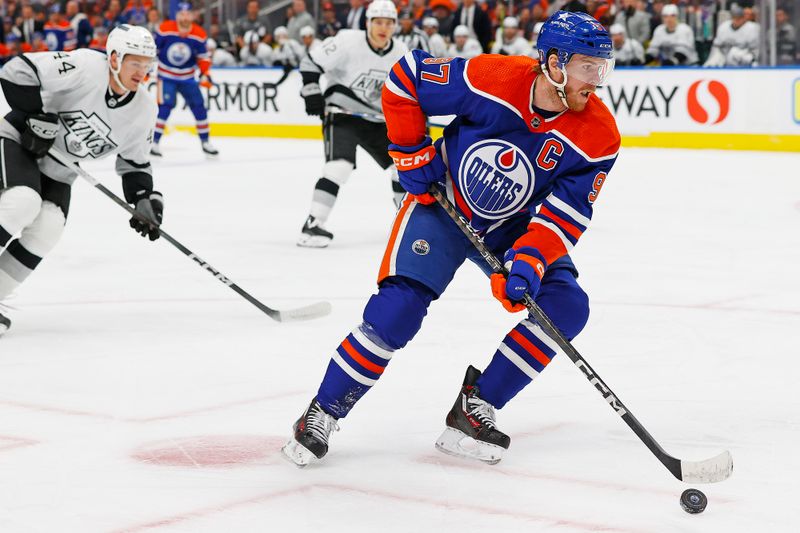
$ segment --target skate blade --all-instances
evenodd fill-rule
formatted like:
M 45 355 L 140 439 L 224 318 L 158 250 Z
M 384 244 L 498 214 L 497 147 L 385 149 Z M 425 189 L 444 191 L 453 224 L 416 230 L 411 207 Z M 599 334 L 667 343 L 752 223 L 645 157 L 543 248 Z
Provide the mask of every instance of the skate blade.
M 315 235 L 308 235 L 304 234 L 297 240 L 297 246 L 301 247 L 316 248 L 323 248 L 327 247 L 331 243 L 331 239 L 326 237 Z
M 317 458 L 313 453 L 303 446 L 292 437 L 282 448 L 281 451 L 284 458 L 299 468 L 304 468 Z
M 435 445 L 437 450 L 448 455 L 476 460 L 492 465 L 499 463 L 503 456 L 505 449 L 496 445 L 479 441 L 454 428 L 447 427 L 437 440 Z
M 212 154 L 205 152 L 204 151 L 205 157 L 208 160 L 216 160 L 219 158 L 219 154 Z

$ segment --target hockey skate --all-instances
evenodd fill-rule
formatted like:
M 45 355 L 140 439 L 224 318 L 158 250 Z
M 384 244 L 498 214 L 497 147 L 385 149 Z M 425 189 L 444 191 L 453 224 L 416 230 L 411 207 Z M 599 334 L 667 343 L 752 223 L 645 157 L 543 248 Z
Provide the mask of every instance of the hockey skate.
M 333 238 L 333 234 L 327 231 L 321 227 L 313 216 L 309 215 L 302 229 L 301 235 L 297 242 L 297 245 L 302 247 L 321 248 L 327 247 Z
M 201 142 L 202 149 L 207 158 L 215 158 L 219 156 L 219 152 L 209 141 Z
M 510 444 L 510 438 L 496 428 L 494 407 L 479 397 L 479 391 L 475 383 L 482 373 L 470 365 L 467 370 L 463 385 L 455 404 L 446 417 L 446 428 L 436 442 L 436 448 L 445 454 L 474 459 L 490 464 L 497 464 Z
M 156 157 L 162 157 L 163 153 L 161 152 L 159 144 L 155 143 L 153 143 L 150 148 L 150 155 Z
M 1 313 L 0 314 L 0 337 L 10 329 L 11 323 L 10 319 L 9 319 Z
M 314 459 L 322 459 L 328 451 L 328 440 L 332 431 L 339 429 L 336 419 L 331 415 L 325 412 L 315 398 L 304 413 L 296 422 L 293 427 L 294 435 L 282 449 L 283 456 L 300 468 L 307 466 Z

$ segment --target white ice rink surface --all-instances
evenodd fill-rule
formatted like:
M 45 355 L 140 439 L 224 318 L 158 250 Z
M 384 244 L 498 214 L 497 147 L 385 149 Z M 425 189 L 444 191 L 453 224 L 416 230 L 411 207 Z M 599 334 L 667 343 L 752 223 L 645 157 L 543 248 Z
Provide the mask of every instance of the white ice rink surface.
M 333 350 L 356 323 L 371 292 L 393 214 L 388 181 L 364 153 L 328 224 L 337 237 L 329 250 L 307 250 L 294 246 L 323 159 L 320 142 L 216 139 L 222 158 L 206 163 L 193 136 L 167 136 L 155 183 L 166 197 L 165 229 L 270 307 L 290 307 L 325 299 L 333 303 L 333 315 L 310 323 L 276 324 L 164 242 L 148 243 L 129 230 L 123 210 L 84 183 L 76 183 L 67 231 L 60 245 L 12 300 L 14 327 L 0 342 L 0 532 L 56 532 L 564 532 L 800 532 L 800 352 L 800 192 L 800 155 L 624 149 L 599 199 L 593 224 L 573 254 L 592 304 L 591 321 L 574 344 L 662 445 L 676 457 L 697 460 L 730 449 L 736 466 L 730 480 L 700 487 L 710 497 L 707 512 L 692 516 L 679 509 L 678 496 L 687 486 L 672 478 L 562 353 L 545 373 L 497 415 L 500 427 L 512 437 L 511 450 L 497 467 L 441 456 L 433 447 L 469 363 L 483 369 L 507 330 L 518 320 L 492 300 L 487 280 L 473 265 L 465 265 L 440 301 L 434 303 L 418 337 L 394 358 L 382 380 L 342 423 L 325 462 L 300 471 L 278 455 L 292 424 L 314 394 Z M 86 167 L 121 194 L 111 161 Z

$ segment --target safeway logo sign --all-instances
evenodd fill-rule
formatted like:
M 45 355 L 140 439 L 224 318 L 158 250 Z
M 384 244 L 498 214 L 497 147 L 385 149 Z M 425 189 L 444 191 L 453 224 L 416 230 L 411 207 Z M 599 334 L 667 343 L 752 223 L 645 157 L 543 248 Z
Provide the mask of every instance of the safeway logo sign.
M 715 80 L 698 80 L 691 84 L 688 91 L 687 98 L 687 107 L 689 115 L 697 123 L 714 125 L 723 122 L 728 116 L 730 109 L 730 95 L 728 90 L 724 84 Z

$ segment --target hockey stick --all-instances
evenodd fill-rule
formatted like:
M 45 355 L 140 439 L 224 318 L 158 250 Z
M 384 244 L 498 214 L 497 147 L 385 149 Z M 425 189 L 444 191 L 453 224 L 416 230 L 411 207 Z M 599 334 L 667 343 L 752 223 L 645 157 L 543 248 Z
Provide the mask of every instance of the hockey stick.
M 597 374 L 565 337 L 559 331 L 553 323 L 530 296 L 526 293 L 523 302 L 530 314 L 545 332 L 565 353 L 600 393 L 609 404 L 664 466 L 679 480 L 689 483 L 711 483 L 725 480 L 731 475 L 733 467 L 732 456 L 727 450 L 716 456 L 702 461 L 686 461 L 678 459 L 668 454 Z M 482 238 L 444 195 L 438 186 L 432 185 L 429 191 L 432 195 L 475 247 L 495 273 L 500 273 L 507 277 L 508 273 L 499 259 L 487 248 Z
M 160 236 L 175 247 L 222 283 L 234 291 L 271 318 L 279 322 L 313 319 L 324 316 L 330 313 L 331 307 L 328 302 L 321 302 L 298 308 L 286 310 L 276 310 L 265 305 L 245 291 L 208 263 L 199 257 L 169 234 L 159 227 L 158 229 Z M 76 172 L 89 183 L 125 210 L 135 218 L 144 223 L 152 223 L 78 165 L 71 162 L 61 153 L 52 147 L 48 153 L 53 159 Z

